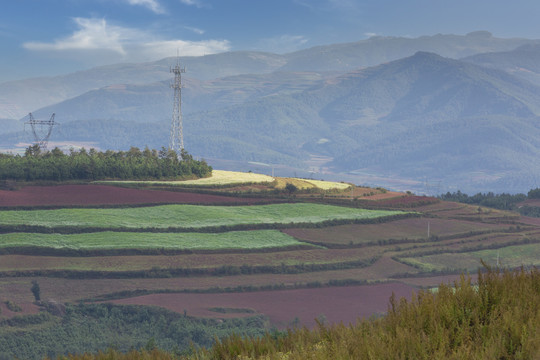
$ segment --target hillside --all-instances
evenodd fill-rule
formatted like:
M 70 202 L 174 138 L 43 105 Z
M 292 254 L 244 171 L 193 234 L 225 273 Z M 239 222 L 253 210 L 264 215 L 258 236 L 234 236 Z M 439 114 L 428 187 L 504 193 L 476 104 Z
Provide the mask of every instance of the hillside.
M 538 265 L 539 221 L 512 212 L 446 201 L 423 196 L 314 180 L 218 172 L 215 177 L 189 181 L 138 181 L 36 185 L 31 183 L 5 182 L 0 196 L 0 356 L 36 359 L 70 353 L 94 352 L 112 347 L 120 352 L 157 348 L 186 355 L 190 343 L 208 347 L 213 344 L 215 334 L 222 338 L 232 333 L 259 336 L 266 331 L 304 325 L 316 329 L 317 321 L 328 325 L 385 314 L 391 294 L 409 299 L 412 292 L 457 279 L 462 272 L 474 273 L 482 260 L 489 265 L 501 264 L 509 268 Z
M 462 60 L 484 66 L 503 70 L 513 74 L 536 84 L 540 84 L 540 45 L 536 44 L 527 44 L 510 51 L 490 52 L 470 56 L 462 59 Z

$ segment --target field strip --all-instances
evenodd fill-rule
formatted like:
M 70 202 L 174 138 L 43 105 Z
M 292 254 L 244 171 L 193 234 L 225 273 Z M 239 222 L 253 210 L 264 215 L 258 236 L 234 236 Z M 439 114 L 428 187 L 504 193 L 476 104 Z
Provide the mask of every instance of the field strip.
M 173 228 L 202 229 L 206 227 L 234 226 L 241 225 L 322 223 L 326 221 L 337 220 L 364 220 L 406 213 L 399 211 L 369 210 L 317 204 L 297 203 L 290 204 L 276 204 L 268 205 L 227 207 L 221 206 L 167 205 L 138 208 L 94 209 L 18 210 L 0 211 L 0 226 L 17 226 L 24 227 L 35 226 L 48 228 L 63 227 L 102 229 L 156 229 Z
M 472 236 L 476 233 L 483 234 L 499 230 L 503 232 L 509 229 L 510 225 L 504 224 L 489 224 L 459 220 L 452 220 L 433 218 L 412 217 L 388 222 L 383 226 L 379 224 L 351 224 L 335 226 L 330 228 L 296 228 L 284 230 L 288 234 L 302 240 L 327 246 L 344 246 L 363 245 L 371 243 L 385 244 L 383 243 L 424 241 L 428 238 L 427 230 L 429 225 L 431 236 L 438 236 L 439 240 L 451 237 L 463 237 Z
M 41 254 L 31 255 L 0 255 L 0 272 L 37 270 L 41 271 L 54 270 L 101 271 L 103 272 L 116 271 L 162 270 L 183 268 L 188 269 L 204 269 L 226 267 L 245 267 L 247 272 L 256 267 L 267 266 L 273 267 L 278 266 L 284 267 L 289 266 L 320 264 L 339 264 L 363 261 L 368 262 L 382 254 L 383 250 L 378 247 L 370 247 L 372 248 L 328 250 L 315 248 L 298 250 L 281 249 L 262 252 L 208 253 L 197 253 L 173 255 L 120 255 L 84 257 L 78 256 L 45 256 Z
M 122 184 L 142 184 L 163 185 L 186 186 L 217 186 L 234 185 L 252 183 L 270 183 L 274 181 L 274 178 L 270 176 L 262 174 L 241 172 L 218 170 L 212 170 L 212 176 L 193 180 L 169 181 L 100 181 L 96 183 L 109 184 L 117 183 Z
M 419 267 L 426 271 L 452 269 L 474 271 L 481 266 L 481 259 L 487 264 L 495 267 L 498 261 L 500 266 L 504 267 L 513 268 L 521 266 L 540 266 L 540 245 L 537 243 L 531 244 L 509 246 L 496 249 L 490 249 L 466 252 L 461 252 L 457 254 L 449 252 L 445 253 L 413 257 L 406 257 L 400 258 L 403 262 L 410 265 Z
M 138 184 L 161 185 L 186 186 L 193 187 L 205 187 L 233 185 L 252 184 L 271 183 L 277 180 L 278 183 L 276 188 L 285 188 L 286 183 L 290 183 L 296 186 L 300 189 L 313 188 L 318 188 L 324 190 L 343 190 L 351 187 L 351 184 L 345 183 L 328 181 L 294 178 L 276 178 L 262 174 L 231 171 L 217 170 L 213 170 L 210 177 L 191 180 L 169 181 L 161 181 L 157 180 L 149 181 L 98 181 L 95 183 L 104 184 Z
M 350 188 L 352 184 L 336 182 L 319 180 L 315 180 L 299 178 L 288 178 L 276 177 L 275 189 L 285 189 L 288 184 L 292 184 L 298 189 L 304 190 L 309 189 L 313 189 L 317 188 L 323 190 L 342 190 Z
M 73 234 L 12 233 L 0 234 L 0 248 L 41 248 L 83 250 L 134 249 L 194 250 L 250 249 L 276 248 L 302 245 L 310 246 L 298 240 L 277 230 L 258 230 L 256 231 L 238 231 L 219 233 L 157 233 L 147 232 L 143 233 L 131 232 L 104 232 Z

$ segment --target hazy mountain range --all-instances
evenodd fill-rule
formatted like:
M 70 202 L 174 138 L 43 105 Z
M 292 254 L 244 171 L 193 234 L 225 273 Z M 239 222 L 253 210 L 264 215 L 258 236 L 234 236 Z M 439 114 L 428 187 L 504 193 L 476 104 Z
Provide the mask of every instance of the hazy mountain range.
M 186 68 L 183 95 L 184 130 L 186 147 L 192 154 L 206 158 L 236 161 L 234 166 L 248 170 L 249 162 L 291 166 L 289 171 L 312 173 L 317 177 L 329 178 L 328 172 L 340 174 L 341 178 L 359 183 L 376 179 L 379 184 L 402 189 L 409 188 L 418 192 L 436 187 L 439 192 L 448 190 L 513 192 L 524 191 L 537 186 L 536 174 L 540 174 L 540 65 L 540 41 L 524 39 L 497 39 L 484 31 L 465 35 L 439 35 L 414 38 L 377 37 L 353 43 L 329 45 L 283 55 L 253 52 L 237 52 L 179 59 Z M 93 146 L 104 149 L 123 149 L 133 146 L 158 148 L 167 144 L 172 105 L 169 68 L 177 59 L 169 58 L 152 63 L 112 65 L 57 77 L 24 80 L 0 84 L 0 117 L 4 118 L 0 141 L 5 149 L 13 149 L 16 144 L 32 141 L 29 134 L 20 131 L 26 113 L 32 111 L 37 118 L 47 118 L 54 111 L 61 125 L 55 129 L 50 141 Z

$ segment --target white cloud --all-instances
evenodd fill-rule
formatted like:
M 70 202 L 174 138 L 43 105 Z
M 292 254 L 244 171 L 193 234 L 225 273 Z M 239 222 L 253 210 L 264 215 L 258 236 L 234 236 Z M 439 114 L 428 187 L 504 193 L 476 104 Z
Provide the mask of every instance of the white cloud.
M 52 43 L 28 42 L 23 44 L 23 47 L 30 50 L 60 51 L 65 50 L 110 50 L 121 54 L 125 54 L 122 44 L 129 35 L 130 30 L 116 26 L 108 26 L 105 19 L 97 19 L 73 18 L 79 29 L 70 36 L 56 41 Z
M 300 35 L 281 35 L 281 36 L 259 40 L 258 47 L 265 51 L 273 52 L 278 53 L 285 53 L 292 52 L 298 50 L 302 48 L 308 43 L 309 39 L 304 36 Z
M 109 25 L 105 19 L 95 19 L 73 18 L 79 29 L 69 36 L 50 43 L 32 42 L 24 43 L 23 47 L 29 50 L 38 51 L 61 52 L 68 53 L 72 56 L 86 57 L 90 52 L 104 57 L 101 62 L 126 60 L 133 61 L 149 61 L 175 55 L 179 51 L 182 56 L 196 56 L 227 51 L 230 49 L 230 43 L 226 40 L 187 41 L 178 39 L 172 40 L 163 39 L 159 36 L 136 29 L 128 28 L 115 25 Z
M 125 0 L 131 5 L 138 5 L 143 6 L 148 8 L 152 11 L 158 14 L 162 14 L 166 12 L 157 0 Z

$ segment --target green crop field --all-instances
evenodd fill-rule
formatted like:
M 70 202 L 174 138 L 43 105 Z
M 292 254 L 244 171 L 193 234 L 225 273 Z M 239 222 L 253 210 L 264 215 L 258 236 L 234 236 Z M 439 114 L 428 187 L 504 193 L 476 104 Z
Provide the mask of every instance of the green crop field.
M 496 266 L 498 257 L 500 266 L 511 268 L 522 266 L 540 266 L 540 245 L 536 243 L 523 245 L 509 246 L 498 249 L 491 249 L 467 252 L 458 254 L 454 253 L 445 253 L 422 256 L 401 258 L 405 263 L 418 266 L 428 271 L 434 270 L 453 269 L 476 271 L 481 265 L 481 260 L 491 266 Z
M 33 210 L 18 210 L 0 211 L 0 225 L 17 225 L 55 227 L 125 228 L 197 228 L 259 224 L 318 223 L 329 220 L 350 220 L 369 219 L 404 213 L 399 211 L 367 210 L 317 204 L 295 203 L 293 204 L 280 204 L 253 206 L 237 206 L 233 207 L 217 206 L 173 205 L 133 208 L 111 209 L 81 209 Z
M 276 230 L 261 230 L 259 231 L 236 231 L 221 233 L 148 233 L 126 232 L 102 232 L 64 235 L 60 234 L 14 233 L 0 234 L 0 248 L 13 248 L 38 247 L 60 249 L 83 250 L 132 249 L 141 249 L 208 250 L 231 249 L 253 249 L 274 248 L 308 244 L 300 242 L 292 237 Z

